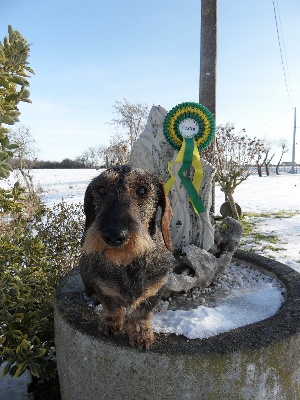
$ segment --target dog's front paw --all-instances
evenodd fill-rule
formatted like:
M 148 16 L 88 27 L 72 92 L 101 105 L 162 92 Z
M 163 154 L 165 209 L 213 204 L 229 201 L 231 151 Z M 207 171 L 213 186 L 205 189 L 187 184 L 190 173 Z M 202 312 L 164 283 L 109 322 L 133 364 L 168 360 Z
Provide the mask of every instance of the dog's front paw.
M 128 327 L 127 329 L 129 338 L 129 342 L 132 347 L 137 347 L 135 348 L 141 349 L 145 348 L 147 350 L 150 348 L 154 340 L 154 336 L 151 325 L 150 321 L 146 320 L 133 320 L 128 322 Z
M 109 336 L 119 333 L 123 332 L 124 328 L 124 310 L 122 309 L 114 313 L 108 312 L 103 310 L 100 320 L 99 329 L 104 335 Z
M 154 336 L 152 331 L 150 330 L 143 330 L 140 332 L 134 332 L 131 334 L 129 334 L 129 342 L 132 347 L 137 347 L 135 348 L 141 349 L 145 348 L 147 350 L 150 348 L 154 340 Z

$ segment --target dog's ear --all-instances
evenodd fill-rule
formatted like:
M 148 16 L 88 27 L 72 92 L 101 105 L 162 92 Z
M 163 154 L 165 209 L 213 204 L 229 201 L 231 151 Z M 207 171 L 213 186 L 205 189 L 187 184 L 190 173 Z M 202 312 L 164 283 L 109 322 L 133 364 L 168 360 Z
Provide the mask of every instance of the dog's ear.
M 170 229 L 170 224 L 172 216 L 173 215 L 169 199 L 167 194 L 165 190 L 163 182 L 160 181 L 159 185 L 160 187 L 159 205 L 160 205 L 162 210 L 161 221 L 161 228 L 163 237 L 165 244 L 168 249 L 168 250 L 172 251 L 172 241 Z
M 85 224 L 85 232 L 91 225 L 94 221 L 96 217 L 96 213 L 94 203 L 94 199 L 91 188 L 91 185 L 89 185 L 86 190 L 84 200 L 84 212 L 86 217 Z

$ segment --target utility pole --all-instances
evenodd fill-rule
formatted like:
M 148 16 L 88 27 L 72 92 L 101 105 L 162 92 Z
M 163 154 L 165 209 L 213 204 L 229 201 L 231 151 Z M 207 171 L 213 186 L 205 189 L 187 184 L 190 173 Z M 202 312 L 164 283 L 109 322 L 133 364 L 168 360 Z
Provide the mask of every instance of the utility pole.
M 294 122 L 293 139 L 292 154 L 292 158 L 291 173 L 294 174 L 295 172 L 295 157 L 296 135 L 296 108 L 294 108 Z
M 216 70 L 217 48 L 217 0 L 201 0 L 201 28 L 200 51 L 200 70 L 199 93 L 199 102 L 207 108 L 216 119 Z M 210 212 L 213 216 L 215 213 L 215 184 L 213 180 L 212 189 L 212 203 Z M 210 157 L 213 161 L 215 149 L 215 142 L 213 141 L 210 147 L 211 157 Z
M 200 74 L 199 97 L 199 102 L 207 108 L 213 115 L 215 118 L 216 110 L 216 69 L 217 47 L 217 0 L 201 0 L 201 32 L 200 55 Z

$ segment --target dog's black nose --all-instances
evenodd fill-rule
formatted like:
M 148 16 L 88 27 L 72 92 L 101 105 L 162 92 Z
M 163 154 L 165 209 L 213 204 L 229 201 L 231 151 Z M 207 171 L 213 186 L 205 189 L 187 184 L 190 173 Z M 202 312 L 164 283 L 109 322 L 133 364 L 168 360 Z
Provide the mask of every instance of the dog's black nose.
M 106 228 L 108 229 L 102 230 L 102 237 L 105 243 L 110 246 L 112 247 L 116 247 L 120 246 L 124 243 L 127 238 L 129 234 L 129 230 L 125 228 L 116 228 L 110 229 Z

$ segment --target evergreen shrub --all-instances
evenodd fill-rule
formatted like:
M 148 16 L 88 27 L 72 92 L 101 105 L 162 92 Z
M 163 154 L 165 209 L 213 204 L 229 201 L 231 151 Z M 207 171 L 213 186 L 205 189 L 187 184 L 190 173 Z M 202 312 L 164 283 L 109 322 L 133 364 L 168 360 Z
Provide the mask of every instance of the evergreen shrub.
M 80 253 L 80 238 L 83 226 L 83 216 L 82 205 L 69 205 L 64 202 L 55 205 L 53 209 L 46 209 L 41 205 L 34 215 L 29 215 L 21 205 L 25 205 L 21 190 L 18 186 L 15 191 L 15 196 L 12 200 L 10 192 L 1 191 L 0 226 L 1 224 L 0 244 L 0 363 L 7 362 L 2 373 L 18 377 L 27 369 L 37 378 L 48 379 L 54 376 L 56 367 L 55 358 L 54 324 L 53 309 L 54 290 L 60 278 L 69 270 L 75 266 Z

